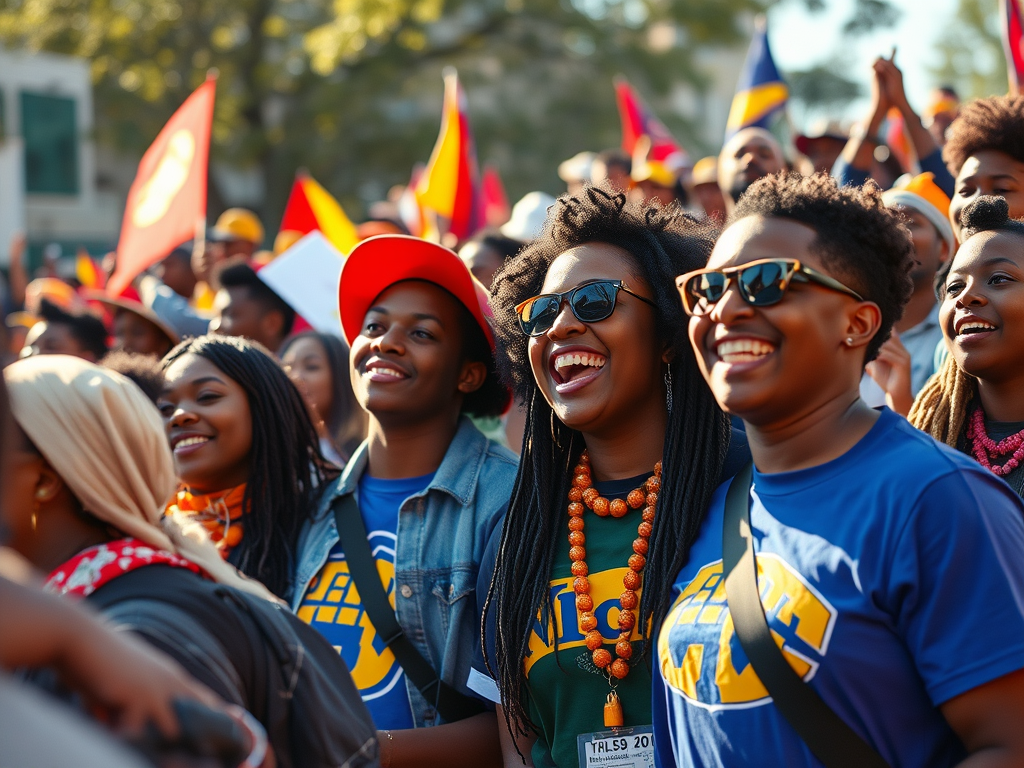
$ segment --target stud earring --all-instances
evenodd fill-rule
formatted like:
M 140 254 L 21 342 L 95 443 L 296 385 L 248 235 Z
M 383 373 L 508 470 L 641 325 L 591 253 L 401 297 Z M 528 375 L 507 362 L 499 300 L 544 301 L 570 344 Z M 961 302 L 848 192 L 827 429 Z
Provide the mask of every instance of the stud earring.
M 853 341 L 852 337 L 847 337 L 846 342 L 847 346 L 851 346 L 853 345 Z

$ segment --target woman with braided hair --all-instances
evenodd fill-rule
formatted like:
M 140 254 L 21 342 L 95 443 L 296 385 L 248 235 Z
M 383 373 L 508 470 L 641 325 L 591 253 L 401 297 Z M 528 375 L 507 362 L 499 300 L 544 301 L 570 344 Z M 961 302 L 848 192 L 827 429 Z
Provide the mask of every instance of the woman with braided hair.
M 321 496 L 340 472 L 322 456 L 318 435 L 302 396 L 278 362 L 261 344 L 239 337 L 208 335 L 180 343 L 162 361 L 165 385 L 157 404 L 163 417 L 180 487 L 167 512 L 182 515 L 204 525 L 224 558 L 245 574 L 264 583 L 278 598 L 290 597 L 300 529 L 316 512 Z
M 960 212 L 964 241 L 939 292 L 941 325 L 950 353 L 939 373 L 933 377 L 918 396 L 909 415 L 911 423 L 945 443 L 975 457 L 985 467 L 1008 482 L 1018 495 L 1024 496 L 1024 306 L 1024 221 L 1009 218 L 1009 206 L 1002 197 L 978 197 Z
M 477 592 L 482 604 L 485 657 L 474 664 L 469 687 L 498 703 L 505 765 L 578 766 L 578 738 L 593 744 L 594 734 L 615 726 L 651 726 L 651 681 L 648 627 L 659 622 L 666 609 L 671 577 L 684 562 L 715 486 L 746 459 L 741 436 L 730 451 L 730 424 L 704 384 L 685 336 L 682 311 L 671 284 L 677 274 L 703 265 L 712 246 L 714 230 L 683 214 L 679 208 L 627 202 L 624 195 L 593 187 L 558 200 L 540 237 L 497 272 L 493 289 L 500 364 L 528 413 L 521 463 L 503 527 L 484 557 Z

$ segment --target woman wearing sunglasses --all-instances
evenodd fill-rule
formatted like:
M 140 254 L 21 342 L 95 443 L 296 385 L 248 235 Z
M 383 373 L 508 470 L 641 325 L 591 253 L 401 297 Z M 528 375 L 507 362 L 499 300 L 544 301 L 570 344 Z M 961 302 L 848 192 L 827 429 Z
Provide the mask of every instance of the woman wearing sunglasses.
M 1024 758 L 1024 739 L 1019 729 L 1024 702 L 1024 507 L 1008 488 L 967 457 L 941 445 L 887 409 L 871 410 L 858 397 L 862 370 L 888 336 L 910 293 L 911 243 L 907 232 L 873 186 L 840 189 L 828 176 L 777 175 L 761 180 L 742 198 L 705 268 L 679 278 L 691 341 L 705 378 L 722 408 L 744 420 L 755 467 L 736 490 L 749 518 L 763 613 L 786 662 L 838 717 L 889 766 L 1019 765 Z M 673 605 L 659 632 L 654 704 L 656 742 L 661 766 L 821 766 L 760 681 L 735 632 L 723 572 L 723 523 L 727 485 L 717 491 L 689 558 L 672 587 Z
M 527 409 L 526 437 L 518 475 L 501 534 L 493 538 L 482 567 L 478 593 L 483 598 L 486 657 L 475 662 L 469 685 L 501 706 L 499 721 L 506 767 L 527 764 L 568 768 L 579 765 L 579 738 L 589 744 L 614 724 L 640 728 L 636 735 L 650 754 L 650 667 L 643 658 L 650 618 L 663 616 L 671 577 L 684 562 L 700 519 L 726 465 L 731 427 L 705 386 L 683 332 L 683 315 L 670 281 L 677 272 L 703 265 L 711 247 L 711 230 L 673 209 L 625 202 L 625 197 L 590 187 L 579 196 L 560 199 L 542 236 L 497 273 L 492 301 L 498 314 L 499 361 Z M 741 440 L 733 466 L 746 461 Z

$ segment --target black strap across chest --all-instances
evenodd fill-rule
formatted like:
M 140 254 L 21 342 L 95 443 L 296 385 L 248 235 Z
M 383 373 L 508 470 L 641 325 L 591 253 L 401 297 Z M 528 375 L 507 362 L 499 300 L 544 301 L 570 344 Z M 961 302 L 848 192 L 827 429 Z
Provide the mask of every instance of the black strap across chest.
M 723 529 L 723 569 L 728 606 L 740 644 L 759 678 L 773 699 L 774 704 L 816 757 L 828 768 L 889 768 L 884 759 L 847 724 L 836 713 L 790 665 L 772 636 L 760 598 L 749 508 L 753 471 L 752 464 L 748 464 L 731 482 L 725 502 Z
M 487 711 L 483 703 L 458 691 L 439 678 L 429 661 L 424 657 L 403 632 L 381 581 L 369 543 L 368 536 L 358 504 L 351 493 L 335 499 L 332 506 L 341 547 L 344 552 L 350 575 L 356 586 L 364 609 L 379 636 L 391 651 L 409 678 L 427 701 L 433 705 L 445 721 L 454 722 Z

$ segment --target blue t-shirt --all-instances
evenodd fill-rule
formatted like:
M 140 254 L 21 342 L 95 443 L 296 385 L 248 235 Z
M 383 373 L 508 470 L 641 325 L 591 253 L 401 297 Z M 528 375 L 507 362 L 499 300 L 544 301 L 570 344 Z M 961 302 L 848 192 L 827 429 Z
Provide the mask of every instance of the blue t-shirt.
M 868 434 L 846 454 L 821 466 L 793 472 L 754 475 L 750 509 L 762 599 L 769 624 L 789 662 L 846 723 L 877 750 L 891 766 L 953 766 L 965 758 L 965 750 L 937 707 L 954 697 L 1024 667 L 1024 506 L 1005 484 L 969 458 L 934 441 L 885 408 Z M 722 578 L 722 524 L 727 484 L 717 490 L 698 539 L 673 587 L 673 604 L 659 633 L 653 705 L 658 766 L 762 766 L 794 768 L 820 765 L 772 703 L 735 637 Z
M 390 730 L 410 729 L 415 726 L 408 695 L 404 671 L 379 636 L 363 610 L 358 593 L 350 578 L 340 542 L 332 548 L 327 561 L 320 573 L 310 584 L 297 612 L 298 616 L 319 631 L 341 654 L 378 728 Z M 427 488 L 435 475 L 403 479 L 377 479 L 364 473 L 359 482 L 358 500 L 371 549 L 392 607 L 395 603 L 394 568 L 399 510 L 405 500 Z

